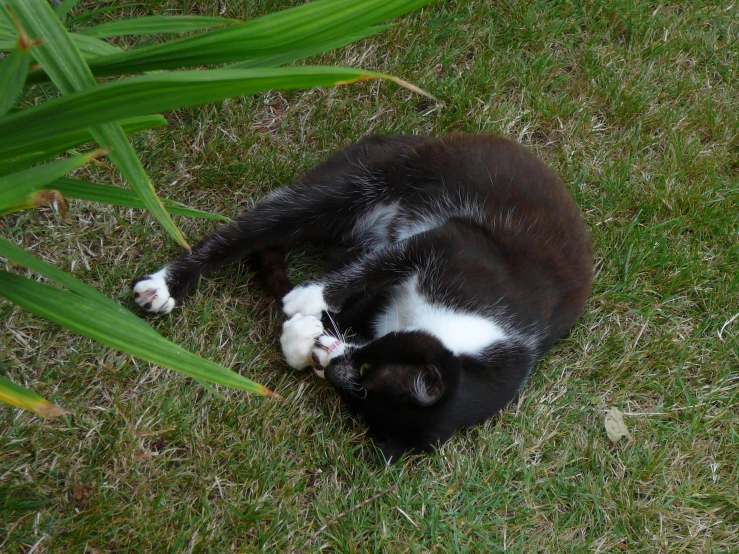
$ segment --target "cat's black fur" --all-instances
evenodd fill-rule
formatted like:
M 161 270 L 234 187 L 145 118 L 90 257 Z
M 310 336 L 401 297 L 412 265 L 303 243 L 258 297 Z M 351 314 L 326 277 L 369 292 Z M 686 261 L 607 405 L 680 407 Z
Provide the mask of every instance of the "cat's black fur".
M 441 138 L 414 136 L 368 137 L 338 153 L 288 187 L 276 191 L 243 216 L 223 227 L 156 274 L 133 281 L 137 303 L 152 311 L 170 311 L 202 277 L 223 264 L 259 254 L 263 274 L 276 296 L 284 296 L 284 308 L 290 318 L 284 325 L 283 348 L 291 366 L 316 365 L 356 414 L 364 420 L 386 456 L 397 459 L 404 451 L 423 451 L 450 437 L 455 430 L 480 423 L 510 402 L 538 359 L 570 328 L 584 307 L 592 279 L 592 248 L 581 216 L 569 192 L 545 165 L 520 144 L 493 135 L 455 135 Z M 290 290 L 281 255 L 272 251 L 307 241 L 331 250 L 333 268 L 318 280 Z M 351 331 L 353 340 L 339 335 Z M 320 325 L 321 310 L 328 311 Z

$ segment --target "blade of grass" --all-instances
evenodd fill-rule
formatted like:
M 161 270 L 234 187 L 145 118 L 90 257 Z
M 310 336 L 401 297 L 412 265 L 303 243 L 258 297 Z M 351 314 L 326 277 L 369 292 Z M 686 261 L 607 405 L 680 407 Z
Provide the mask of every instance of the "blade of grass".
M 68 199 L 74 199 L 97 202 L 118 206 L 141 209 L 145 209 L 145 205 L 133 191 L 119 187 L 63 177 L 50 183 L 49 187 L 57 190 Z M 180 215 L 222 221 L 230 221 L 228 217 L 218 214 L 214 214 L 187 207 L 178 203 L 162 198 L 165 207 L 170 214 Z
M 110 310 L 102 309 L 99 303 L 67 291 L 0 270 L 0 295 L 33 313 L 107 346 L 161 366 L 183 373 L 194 378 L 262 395 L 277 396 L 266 388 L 236 373 L 187 351 L 156 334 L 141 333 L 138 325 Z
M 238 23 L 240 20 L 217 17 L 195 16 L 165 16 L 156 15 L 131 19 L 111 21 L 79 31 L 83 34 L 92 37 L 113 37 L 126 35 L 131 36 L 157 35 L 175 33 L 186 33 Z
M 23 28 L 28 32 L 44 38 L 44 43 L 33 51 L 33 55 L 43 66 L 45 71 L 63 94 L 67 94 L 94 89 L 97 85 L 81 54 L 63 25 L 45 0 L 5 0 L 11 5 Z M 98 144 L 111 149 L 109 158 L 134 190 L 138 193 L 148 208 L 164 228 L 180 245 L 189 250 L 189 246 L 160 201 L 137 155 L 118 123 L 103 123 L 89 129 Z
M 0 375 L 0 401 L 13 406 L 32 412 L 43 418 L 51 418 L 63 415 L 67 412 L 33 392 L 17 384 Z

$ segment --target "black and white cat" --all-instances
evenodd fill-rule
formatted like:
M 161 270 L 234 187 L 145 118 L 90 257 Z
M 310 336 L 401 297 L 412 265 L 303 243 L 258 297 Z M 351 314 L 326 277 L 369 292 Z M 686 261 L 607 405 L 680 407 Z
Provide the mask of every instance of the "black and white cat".
M 137 303 L 150 312 L 169 313 L 201 278 L 226 263 L 258 255 L 262 273 L 275 295 L 282 298 L 286 317 L 280 342 L 288 365 L 298 369 L 311 366 L 328 380 L 365 424 L 387 458 L 398 458 L 405 451 L 423 451 L 449 438 L 455 430 L 483 422 L 504 407 L 516 394 L 537 360 L 566 332 L 580 315 L 591 287 L 593 258 L 591 243 L 577 206 L 561 182 L 529 151 L 515 142 L 491 135 L 454 135 L 441 138 L 416 136 L 368 137 L 340 152 L 289 186 L 274 191 L 245 215 L 224 226 L 154 274 L 134 280 L 132 288 Z M 279 249 L 303 242 L 320 245 L 328 254 L 329 270 L 320 278 L 291 289 Z

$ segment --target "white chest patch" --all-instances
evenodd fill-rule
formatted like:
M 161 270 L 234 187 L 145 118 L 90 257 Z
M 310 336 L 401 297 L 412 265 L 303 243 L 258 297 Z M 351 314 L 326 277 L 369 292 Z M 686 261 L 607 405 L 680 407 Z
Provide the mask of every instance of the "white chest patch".
M 506 339 L 507 335 L 499 325 L 492 321 L 479 315 L 455 311 L 445 307 L 431 304 L 417 292 L 417 278 L 415 277 L 404 284 L 397 286 L 389 306 L 374 321 L 375 339 L 395 331 L 408 331 L 419 330 L 427 332 L 436 337 L 450 350 L 456 354 L 476 354 L 489 345 Z

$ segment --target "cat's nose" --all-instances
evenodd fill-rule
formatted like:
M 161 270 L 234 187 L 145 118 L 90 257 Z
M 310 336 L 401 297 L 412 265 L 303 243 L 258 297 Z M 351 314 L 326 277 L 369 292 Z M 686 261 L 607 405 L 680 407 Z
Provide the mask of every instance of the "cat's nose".
M 332 360 L 325 369 L 325 378 L 334 386 L 342 390 L 347 390 L 356 385 L 356 381 L 359 377 L 359 372 L 352 367 L 352 365 L 343 360 L 338 359 L 336 360 Z

